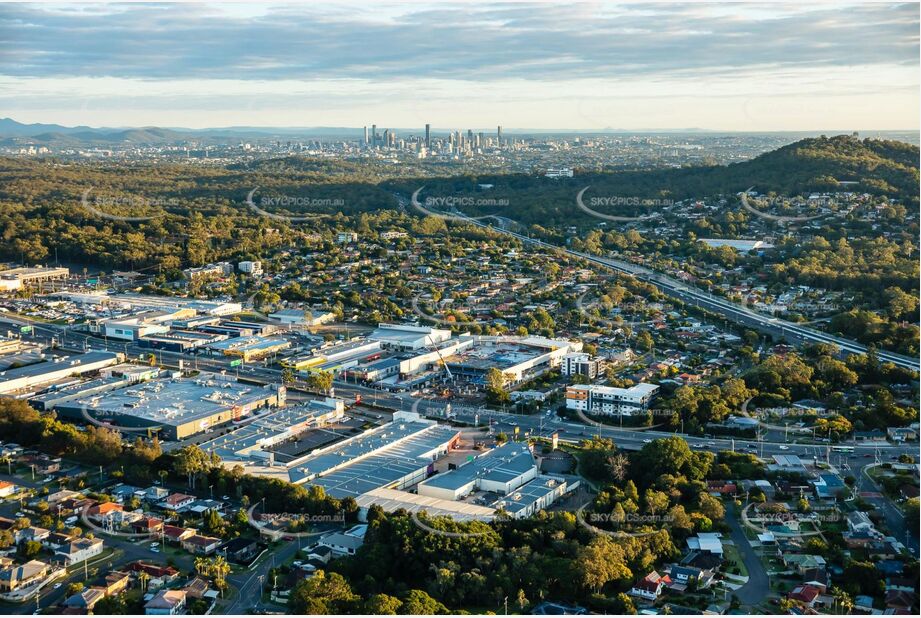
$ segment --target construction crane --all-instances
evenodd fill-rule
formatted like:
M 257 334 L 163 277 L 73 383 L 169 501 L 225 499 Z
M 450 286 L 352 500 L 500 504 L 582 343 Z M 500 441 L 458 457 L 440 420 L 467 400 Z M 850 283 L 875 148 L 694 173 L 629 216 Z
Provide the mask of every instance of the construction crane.
M 446 372 L 449 379 L 453 382 L 454 378 L 445 360 L 442 356 L 440 350 L 435 343 L 431 333 L 426 336 L 431 343 L 440 361 Z

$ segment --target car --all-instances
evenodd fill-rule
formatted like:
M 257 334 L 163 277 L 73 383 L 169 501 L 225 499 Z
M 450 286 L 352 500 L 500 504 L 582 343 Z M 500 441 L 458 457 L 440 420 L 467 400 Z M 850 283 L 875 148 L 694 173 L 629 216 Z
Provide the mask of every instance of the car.
M 870 458 L 873 456 L 869 453 L 867 453 L 862 456 L 865 458 Z
M 160 553 L 160 548 L 158 547 L 152 547 L 150 550 L 151 552 L 156 553 Z
M 789 449 L 789 447 L 787 446 L 780 446 L 779 449 L 783 451 L 788 451 Z
M 694 448 L 705 448 L 705 444 L 701 443 L 699 443 L 694 445 Z
M 643 442 L 644 444 L 648 444 L 652 442 L 652 440 L 650 439 L 644 439 Z
M 226 501 L 230 500 L 232 498 L 228 495 L 223 495 L 221 498 L 221 500 Z
M 60 582 L 58 582 L 53 585 L 53 589 L 57 589 L 61 587 L 62 585 L 62 583 Z

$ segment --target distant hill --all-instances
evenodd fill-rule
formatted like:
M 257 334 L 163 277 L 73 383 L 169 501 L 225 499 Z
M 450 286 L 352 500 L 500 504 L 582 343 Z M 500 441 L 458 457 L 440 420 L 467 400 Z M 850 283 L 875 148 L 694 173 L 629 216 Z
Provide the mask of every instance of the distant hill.
M 917 199 L 919 176 L 919 147 L 901 142 L 869 139 L 862 140 L 849 136 L 836 136 L 805 139 L 761 155 L 749 161 L 728 166 L 726 180 L 740 187 L 750 181 L 762 192 L 771 190 L 786 193 L 837 188 L 837 181 L 855 181 L 860 184 L 854 189 L 872 193 Z

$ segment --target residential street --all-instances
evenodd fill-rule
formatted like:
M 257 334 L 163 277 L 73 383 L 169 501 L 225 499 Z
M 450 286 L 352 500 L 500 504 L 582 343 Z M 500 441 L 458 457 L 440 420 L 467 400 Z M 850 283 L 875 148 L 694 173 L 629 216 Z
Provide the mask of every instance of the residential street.
M 760 559 L 756 554 L 744 532 L 740 522 L 738 509 L 733 505 L 728 505 L 726 521 L 730 528 L 730 538 L 738 549 L 749 575 L 749 581 L 733 593 L 744 606 L 755 606 L 763 602 L 770 592 L 770 581 Z

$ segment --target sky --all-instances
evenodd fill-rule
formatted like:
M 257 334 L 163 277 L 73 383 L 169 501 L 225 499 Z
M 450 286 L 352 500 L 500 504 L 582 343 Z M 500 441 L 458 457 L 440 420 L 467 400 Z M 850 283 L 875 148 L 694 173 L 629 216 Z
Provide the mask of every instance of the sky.
M 726 131 L 911 130 L 919 129 L 919 5 L 915 3 L 744 3 L 570 3 L 478 2 L 351 3 L 333 1 L 311 4 L 0 3 L 0 114 L 19 121 L 98 126 L 228 127 L 235 126 L 418 128 L 429 122 L 435 128 L 624 130 L 697 128 Z

